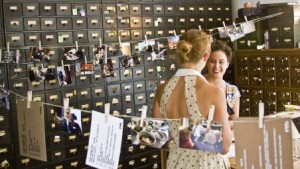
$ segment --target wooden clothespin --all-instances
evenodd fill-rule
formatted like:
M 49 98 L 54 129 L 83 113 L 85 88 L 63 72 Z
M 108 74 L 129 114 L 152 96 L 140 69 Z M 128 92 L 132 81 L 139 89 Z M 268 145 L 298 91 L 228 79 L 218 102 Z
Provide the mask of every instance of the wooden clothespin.
M 32 97 L 32 91 L 27 91 L 27 109 L 30 109 L 31 105 Z
M 105 123 L 109 122 L 108 121 L 108 117 L 110 113 L 110 103 L 105 103 L 104 112 L 105 110 Z
M 69 107 L 69 98 L 63 98 L 63 107 L 64 113 L 66 113 Z
M 7 53 L 10 53 L 10 43 L 8 41 L 6 45 Z
M 235 22 L 233 22 L 234 31 L 235 30 L 237 29 Z
M 244 16 L 244 18 L 247 24 L 248 24 L 248 21 L 247 16 Z
M 106 43 L 105 46 L 105 55 L 103 57 L 103 63 L 106 64 L 107 64 L 107 57 L 108 47 Z
M 140 123 L 140 127 L 143 127 L 143 121 L 145 120 L 147 116 L 147 112 L 148 106 L 144 105 L 142 107 L 141 118 Z
M 61 60 L 61 67 L 64 68 L 64 62 L 65 61 Z
M 146 33 L 144 36 L 145 40 L 145 44 L 148 45 L 148 41 Z
M 0 49 L 0 62 L 2 62 L 2 49 Z
M 215 108 L 215 105 L 210 105 L 209 113 L 208 116 L 207 125 L 207 129 L 210 129 L 211 125 L 211 121 L 213 120 Z
M 160 50 L 160 44 L 161 43 L 157 42 L 157 48 L 159 52 Z
M 223 24 L 224 29 L 227 33 L 227 28 L 225 22 L 224 21 L 222 22 Z
M 78 50 L 78 41 L 75 41 L 75 46 L 77 52 Z
M 42 50 L 41 43 L 41 41 L 39 39 L 38 45 L 38 49 L 41 50 Z
M 201 29 L 202 31 L 201 25 L 198 26 L 200 31 Z
M 173 30 L 174 36 L 177 36 L 176 31 L 177 30 Z
M 182 118 L 182 127 L 185 128 L 189 127 L 189 120 L 191 119 L 187 118 Z
M 87 58 L 85 54 L 84 58 L 85 62 L 85 65 L 87 65 Z
M 103 46 L 102 45 L 102 38 L 100 36 L 99 41 L 99 47 Z
M 259 108 L 258 112 L 259 110 L 259 128 L 263 128 L 263 124 L 264 112 L 264 104 L 261 100 L 258 106 Z
M 15 54 L 16 58 L 16 63 L 19 64 L 20 56 L 21 58 L 20 49 L 17 49 L 16 52 L 16 56 Z

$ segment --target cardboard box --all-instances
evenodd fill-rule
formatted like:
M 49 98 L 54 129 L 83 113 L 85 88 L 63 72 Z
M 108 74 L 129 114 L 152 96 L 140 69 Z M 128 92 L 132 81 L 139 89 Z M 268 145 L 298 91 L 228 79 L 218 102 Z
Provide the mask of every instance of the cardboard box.
M 264 127 L 259 129 L 259 124 L 258 117 L 241 117 L 234 122 L 235 141 L 236 159 L 236 165 L 237 169 L 271 169 L 275 168 L 282 169 L 287 169 L 285 168 L 294 169 L 293 150 L 292 146 L 293 141 L 292 136 L 292 121 L 290 117 L 264 117 Z

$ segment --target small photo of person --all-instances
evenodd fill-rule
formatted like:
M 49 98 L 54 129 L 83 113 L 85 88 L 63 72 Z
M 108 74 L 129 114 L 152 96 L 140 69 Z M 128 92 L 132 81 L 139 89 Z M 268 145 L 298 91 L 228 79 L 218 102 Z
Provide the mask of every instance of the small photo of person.
M 149 52 L 153 52 L 153 45 L 155 45 L 155 41 L 153 40 L 147 40 L 149 41 L 145 41 L 138 43 L 139 52 L 142 53 Z
M 168 39 L 168 43 L 169 49 L 176 49 L 177 47 L 177 45 L 179 41 L 179 36 L 169 36 Z
M 94 48 L 94 57 L 93 64 L 96 66 L 100 64 L 100 60 L 103 59 L 104 55 L 105 57 L 105 45 L 101 45 L 103 46 L 96 46 L 96 48 Z
M 109 77 L 114 76 L 114 70 L 113 66 L 112 61 L 111 59 L 107 59 L 107 63 L 103 63 L 104 58 L 103 60 L 102 58 L 101 63 L 102 77 Z
M 38 61 L 36 62 L 45 61 L 49 61 L 50 59 L 50 49 L 44 48 L 46 49 L 39 49 L 35 47 L 31 47 L 30 49 L 30 53 L 29 56 L 32 61 Z
M 78 135 L 82 135 L 82 130 L 81 115 L 81 111 L 77 109 L 71 109 L 70 112 L 67 113 L 66 117 L 68 120 L 68 129 L 70 133 L 73 133 Z
M 57 67 L 57 71 L 59 83 L 61 86 L 70 84 L 72 83 L 71 76 L 70 67 L 69 65 L 65 65 L 63 69 L 62 67 Z
M 134 66 L 134 61 L 132 57 L 130 56 L 124 56 L 120 58 L 120 60 L 122 67 L 126 68 Z
M 212 123 L 210 128 L 208 130 L 207 125 L 207 123 L 203 121 L 197 120 L 194 120 L 190 121 L 190 125 L 187 127 L 179 129 L 179 146 L 180 148 L 184 148 L 198 150 L 213 152 L 217 152 L 221 153 L 222 151 L 222 142 L 223 144 L 222 135 L 222 126 L 220 125 L 214 124 Z
M 55 129 L 66 132 L 69 132 L 68 125 L 68 121 L 66 117 L 65 118 L 63 108 L 57 107 L 52 108 L 54 109 L 54 120 L 53 118 L 55 125 Z
M 36 82 L 44 81 L 45 79 L 45 75 L 46 69 L 43 70 L 42 68 L 33 67 L 29 72 L 29 78 L 31 82 L 35 81 Z

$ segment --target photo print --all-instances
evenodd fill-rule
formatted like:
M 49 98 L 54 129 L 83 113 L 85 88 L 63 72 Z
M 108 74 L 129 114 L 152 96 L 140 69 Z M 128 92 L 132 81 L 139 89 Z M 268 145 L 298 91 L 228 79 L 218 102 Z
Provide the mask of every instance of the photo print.
M 209 128 L 207 128 L 207 120 L 204 120 L 194 119 L 189 121 L 189 125 L 180 126 L 179 131 L 179 147 L 181 148 L 199 150 L 213 152 L 217 152 L 221 153 L 222 151 L 223 138 L 222 135 L 222 127 L 224 126 L 215 122 L 211 122 L 211 124 Z
M 1 63 L 16 63 L 17 60 L 16 55 L 14 51 L 10 51 L 4 50 L 1 60 Z
M 93 49 L 94 53 L 94 58 L 93 62 L 94 66 L 96 66 L 100 64 L 100 60 L 103 59 L 104 55 L 105 57 L 105 51 L 106 53 L 105 49 L 105 45 L 101 45 L 103 46 L 97 46 Z
M 132 140 L 132 144 L 136 145 L 141 144 L 147 146 L 156 148 L 160 148 L 164 146 L 169 139 L 169 126 L 167 121 L 165 120 L 155 120 L 145 119 L 141 121 L 141 119 L 139 118 L 132 118 L 131 125 Z
M 122 67 L 126 68 L 134 66 L 134 61 L 132 57 L 133 56 L 122 56 L 124 57 L 120 57 L 120 62 L 122 66 Z
M 60 107 L 54 107 L 54 117 L 55 129 L 69 133 L 74 133 L 80 135 L 82 135 L 82 130 L 81 115 L 81 111 L 76 109 L 67 109 L 66 113 L 65 111 L 64 113 L 64 109 Z
M 93 74 L 94 72 L 94 64 L 92 63 L 76 63 L 76 74 L 78 75 L 82 74 L 80 75 L 87 74 Z
M 29 72 L 29 79 L 32 83 L 34 81 L 38 82 L 46 80 L 54 80 L 55 78 L 55 69 L 53 68 L 48 68 L 36 67 L 32 67 L 30 71 Z
M 119 44 L 108 44 L 107 47 L 107 56 L 121 56 L 123 55 L 122 48 Z
M 167 58 L 168 55 L 168 51 L 166 47 L 162 47 L 164 48 L 155 49 L 155 51 L 151 53 L 152 59 L 153 60 L 165 60 L 163 59 Z
M 58 68 L 57 66 L 57 72 L 59 83 L 62 86 L 70 84 L 72 84 L 72 80 L 71 76 L 70 65 L 64 65 L 63 67 L 59 66 Z
M 101 60 L 101 67 L 102 73 L 102 77 L 109 77 L 114 76 L 114 70 L 113 66 L 112 61 L 111 59 L 107 59 L 106 64 L 105 62 L 105 58 Z
M 122 55 L 126 56 L 130 56 L 131 54 L 131 46 L 129 42 L 125 42 L 127 43 L 121 43 L 121 49 Z
M 155 46 L 155 40 L 148 40 L 146 41 L 145 41 L 138 43 L 138 49 L 140 53 L 151 52 L 155 51 L 153 49 L 154 44 Z
M 68 48 L 63 48 L 64 58 L 66 60 L 78 60 L 83 59 L 83 51 L 78 49 L 75 47 L 66 47 Z
M 168 39 L 168 45 L 170 50 L 175 49 L 177 49 L 177 45 L 179 41 L 179 36 L 169 36 Z
M 40 49 L 36 47 L 31 47 L 30 50 L 29 56 L 30 60 L 38 62 L 45 61 L 49 61 L 51 56 L 50 53 L 50 49 L 46 48 L 44 49 Z

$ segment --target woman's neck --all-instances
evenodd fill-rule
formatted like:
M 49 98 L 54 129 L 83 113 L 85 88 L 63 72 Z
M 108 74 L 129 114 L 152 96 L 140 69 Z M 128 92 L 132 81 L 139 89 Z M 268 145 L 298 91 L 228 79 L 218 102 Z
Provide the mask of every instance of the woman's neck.
M 214 78 L 210 76 L 209 77 L 207 73 L 204 77 L 205 77 L 208 82 L 217 86 L 221 87 L 225 84 L 227 83 L 222 79 L 218 78 Z
M 200 72 L 201 74 L 201 72 L 203 68 L 204 67 L 200 65 L 202 64 L 197 63 L 199 64 L 191 63 L 183 63 L 182 65 L 181 63 L 181 68 L 189 69 L 193 69 Z

